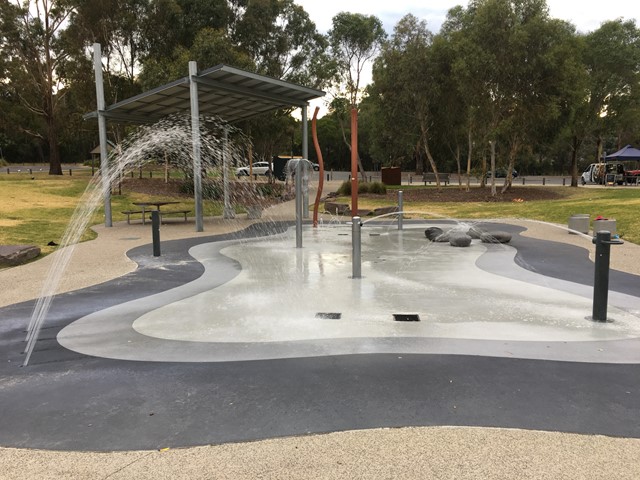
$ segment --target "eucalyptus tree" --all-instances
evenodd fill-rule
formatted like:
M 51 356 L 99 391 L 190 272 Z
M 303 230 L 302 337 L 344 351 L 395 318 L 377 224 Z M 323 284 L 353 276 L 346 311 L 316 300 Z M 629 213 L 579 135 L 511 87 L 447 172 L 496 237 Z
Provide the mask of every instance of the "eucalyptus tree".
M 596 30 L 585 36 L 585 54 L 584 59 L 588 74 L 588 102 L 586 112 L 592 130 L 592 134 L 596 139 L 596 147 L 595 158 L 601 159 L 603 136 L 610 134 L 617 136 L 637 117 L 637 111 L 634 115 L 634 106 L 637 110 L 640 85 L 640 31 L 633 20 L 619 20 L 605 22 Z
M 341 122 L 341 126 L 346 145 L 351 150 L 351 143 L 347 141 L 346 134 L 349 110 L 357 109 L 362 95 L 362 75 L 364 70 L 378 54 L 386 37 L 381 21 L 376 16 L 345 12 L 340 12 L 332 18 L 332 27 L 328 33 L 332 64 L 334 69 L 334 87 L 337 91 L 336 98 L 346 98 L 349 109 L 334 110 Z M 366 178 L 363 166 L 360 158 L 358 158 L 358 165 L 361 175 Z M 344 102 L 338 102 L 334 104 L 344 107 Z
M 434 109 L 439 100 L 440 86 L 436 81 L 432 47 L 433 34 L 427 29 L 425 21 L 419 19 L 410 13 L 402 18 L 394 28 L 394 32 L 390 40 L 386 42 L 374 68 L 374 85 L 372 90 L 379 98 L 386 120 L 386 128 L 398 138 L 403 139 L 413 147 L 417 173 L 422 175 L 423 169 L 422 159 L 426 158 L 432 170 L 436 175 L 436 182 L 439 187 L 438 167 L 433 155 L 431 146 L 435 124 Z
M 69 1 L 62 0 L 45 0 L 15 1 L 3 0 L 0 4 L 1 9 L 0 26 L 3 38 L 2 53 L 4 57 L 4 67 L 9 75 L 11 88 L 25 110 L 32 118 L 30 122 L 27 118 L 19 126 L 23 131 L 46 144 L 48 150 L 49 174 L 62 175 L 59 145 L 60 113 L 66 90 L 65 80 L 59 71 L 68 56 L 59 38 L 73 9 Z
M 229 28 L 229 36 L 236 45 L 252 59 L 258 73 L 313 87 L 321 87 L 326 84 L 328 76 L 327 69 L 328 61 L 326 52 L 328 45 L 327 40 L 318 30 L 306 11 L 292 0 L 251 0 L 244 9 L 235 10 L 242 15 L 234 19 Z
M 552 126 L 557 127 L 556 122 L 561 115 L 562 103 L 570 85 L 571 73 L 576 71 L 575 58 L 566 57 L 566 41 L 572 34 L 571 27 L 564 22 L 550 18 L 545 0 L 472 0 L 466 10 L 457 9 L 453 22 L 452 35 L 458 43 L 459 54 L 453 69 L 469 99 L 469 124 L 483 123 L 489 126 L 487 140 L 501 144 L 506 152 L 508 174 L 503 187 L 503 192 L 511 186 L 513 169 L 516 159 L 523 148 L 530 148 L 544 131 Z

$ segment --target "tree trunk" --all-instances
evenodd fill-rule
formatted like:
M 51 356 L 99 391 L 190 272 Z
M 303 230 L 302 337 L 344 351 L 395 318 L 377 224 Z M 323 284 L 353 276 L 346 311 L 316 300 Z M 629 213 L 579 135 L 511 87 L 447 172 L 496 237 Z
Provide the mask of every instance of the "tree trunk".
M 514 168 L 516 156 L 519 150 L 519 141 L 516 137 L 512 142 L 509 154 L 509 162 L 507 170 L 507 174 L 505 178 L 505 182 L 501 191 L 502 194 L 509 190 L 512 186 L 512 179 L 513 181 L 512 173 Z
M 456 145 L 456 150 L 455 155 L 456 159 L 457 169 L 459 188 L 460 190 L 462 187 L 462 183 L 461 176 L 462 172 L 461 167 L 461 156 L 460 147 L 458 143 Z
M 342 119 L 338 114 L 339 125 L 340 123 L 341 132 L 344 144 L 345 144 L 350 153 L 352 149 L 351 142 L 347 139 L 346 134 L 346 130 L 343 123 Z M 362 178 L 363 182 L 367 182 L 366 174 L 358 151 L 357 162 L 359 171 Z
M 468 147 L 467 164 L 466 175 L 467 173 L 466 187 L 466 191 L 469 192 L 470 190 L 470 179 L 471 175 L 472 157 L 473 146 L 472 137 L 472 130 L 469 126 L 468 133 Z
M 571 163 L 571 187 L 578 187 L 578 151 L 580 147 L 580 141 L 576 135 L 574 135 L 572 140 Z
M 48 134 L 49 156 L 49 175 L 62 175 L 61 158 L 60 160 L 59 146 L 57 136 L 57 132 L 54 124 L 54 120 L 52 117 L 48 117 L 47 120 Z
M 436 179 L 436 186 L 439 190 L 441 187 L 438 170 L 435 162 L 431 154 L 428 142 L 428 130 L 425 125 L 423 120 L 421 120 L 422 142 L 428 160 Z
M 496 196 L 495 173 L 495 141 L 490 141 L 491 150 L 491 154 L 490 165 L 492 174 L 491 177 L 491 193 L 492 197 Z

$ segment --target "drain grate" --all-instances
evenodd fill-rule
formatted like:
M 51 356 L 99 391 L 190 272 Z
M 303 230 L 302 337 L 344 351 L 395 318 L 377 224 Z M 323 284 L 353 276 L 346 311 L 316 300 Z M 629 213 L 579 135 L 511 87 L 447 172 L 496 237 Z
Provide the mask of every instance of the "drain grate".
M 320 313 L 316 313 L 315 317 L 317 318 L 324 319 L 341 319 L 341 313 L 331 312 L 318 312 Z
M 419 322 L 420 318 L 418 314 L 393 314 L 394 319 L 395 321 L 410 322 Z

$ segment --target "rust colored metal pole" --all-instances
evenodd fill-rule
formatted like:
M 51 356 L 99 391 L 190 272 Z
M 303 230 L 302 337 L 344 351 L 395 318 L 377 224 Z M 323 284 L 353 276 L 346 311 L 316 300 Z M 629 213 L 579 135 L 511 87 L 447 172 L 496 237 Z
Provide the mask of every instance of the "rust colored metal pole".
M 358 215 L 358 161 L 357 163 L 358 155 L 358 114 L 356 108 L 352 108 L 351 113 L 351 177 L 352 217 Z
M 318 160 L 319 166 L 319 179 L 315 202 L 314 204 L 313 221 L 313 227 L 317 227 L 318 223 L 318 214 L 320 199 L 322 195 L 324 176 L 324 166 L 323 159 L 317 136 L 317 116 L 320 108 L 316 106 L 312 120 L 312 137 Z

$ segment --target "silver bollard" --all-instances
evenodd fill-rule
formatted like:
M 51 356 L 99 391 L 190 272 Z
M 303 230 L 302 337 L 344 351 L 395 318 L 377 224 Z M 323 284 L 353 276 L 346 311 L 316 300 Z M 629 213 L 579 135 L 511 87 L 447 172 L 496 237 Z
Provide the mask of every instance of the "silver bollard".
M 298 161 L 295 172 L 295 200 L 296 222 L 296 248 L 302 248 L 302 228 L 303 206 L 302 181 L 302 162 Z
M 360 217 L 356 216 L 352 218 L 352 278 L 361 278 L 361 227 L 362 225 Z
M 399 190 L 401 191 L 398 191 L 398 207 L 399 211 L 398 220 L 398 230 L 402 230 L 403 228 L 403 191 Z

